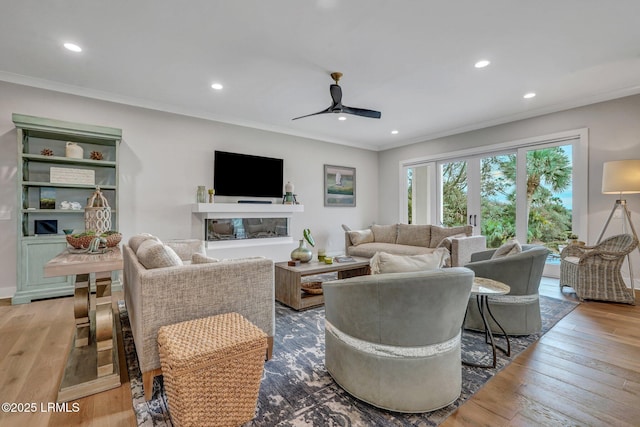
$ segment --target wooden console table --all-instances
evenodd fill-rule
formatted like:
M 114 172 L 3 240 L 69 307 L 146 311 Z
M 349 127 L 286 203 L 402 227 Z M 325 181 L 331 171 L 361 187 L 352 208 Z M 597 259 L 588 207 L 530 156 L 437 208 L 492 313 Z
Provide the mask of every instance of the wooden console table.
M 287 262 L 280 262 L 275 264 L 275 299 L 284 304 L 297 310 L 305 309 L 325 304 L 323 294 L 313 295 L 304 293 L 301 289 L 302 281 L 302 277 L 334 272 L 338 272 L 338 278 L 341 279 L 369 274 L 369 258 L 353 257 L 354 261 L 329 264 L 322 263 L 317 261 L 311 261 L 307 263 L 303 263 L 298 266 L 289 266 Z
M 44 265 L 44 277 L 74 276 L 75 289 L 74 294 L 74 313 L 76 328 L 64 373 L 60 386 L 57 402 L 65 402 L 121 386 L 119 367 L 116 327 L 113 315 L 111 292 L 111 272 L 124 269 L 120 247 L 114 247 L 102 254 L 71 253 L 68 248 Z M 96 286 L 95 310 L 91 310 L 91 291 L 90 284 L 93 278 Z

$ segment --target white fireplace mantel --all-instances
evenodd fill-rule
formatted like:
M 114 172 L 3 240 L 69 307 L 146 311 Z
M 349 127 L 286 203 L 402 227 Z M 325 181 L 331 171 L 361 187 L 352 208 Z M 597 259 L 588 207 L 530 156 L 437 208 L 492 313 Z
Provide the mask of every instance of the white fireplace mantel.
M 294 213 L 304 212 L 304 205 L 298 205 L 272 204 L 252 203 L 197 203 L 192 205 L 192 213 L 199 216 L 203 219 L 262 218 L 291 218 Z M 290 246 L 293 241 L 291 236 L 284 237 L 273 237 L 257 239 L 226 240 L 216 241 L 206 241 L 206 248 L 211 250 L 218 249 L 243 248 L 270 245 L 286 245 Z
M 225 218 L 255 218 L 260 217 L 264 218 L 285 217 L 292 217 L 294 213 L 304 212 L 304 205 L 273 204 L 253 203 L 197 203 L 192 205 L 192 212 L 208 219 Z

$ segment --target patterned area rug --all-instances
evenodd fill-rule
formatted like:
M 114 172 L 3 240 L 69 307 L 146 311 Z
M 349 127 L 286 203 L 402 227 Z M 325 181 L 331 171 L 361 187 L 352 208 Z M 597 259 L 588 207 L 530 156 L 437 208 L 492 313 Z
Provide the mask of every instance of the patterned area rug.
M 578 303 L 541 296 L 540 301 L 542 316 L 542 333 L 523 337 L 511 337 L 512 357 L 507 357 L 498 351 L 497 368 L 491 369 L 462 366 L 462 393 L 459 399 L 451 405 L 432 412 L 420 414 L 402 414 L 381 410 L 354 398 L 340 388 L 333 380 L 324 367 L 324 307 L 298 312 L 276 302 L 276 335 L 274 341 L 274 357 L 265 364 L 255 419 L 244 426 L 282 426 L 437 426 L 479 389 L 494 375 L 505 367 L 520 353 L 576 307 Z M 161 377 L 155 377 L 152 401 L 144 402 L 143 386 L 125 304 L 120 300 L 120 318 L 133 400 L 133 406 L 139 426 L 172 426 Z M 463 357 L 487 363 L 491 360 L 490 349 L 484 341 L 484 334 L 464 331 L 462 347 Z

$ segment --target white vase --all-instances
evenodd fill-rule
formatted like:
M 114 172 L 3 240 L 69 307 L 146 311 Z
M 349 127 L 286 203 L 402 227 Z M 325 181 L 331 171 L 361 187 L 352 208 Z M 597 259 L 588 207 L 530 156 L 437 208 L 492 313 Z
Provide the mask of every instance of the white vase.
M 83 148 L 76 143 L 72 142 L 66 142 L 65 152 L 65 156 L 69 158 L 73 158 L 82 159 L 83 157 Z

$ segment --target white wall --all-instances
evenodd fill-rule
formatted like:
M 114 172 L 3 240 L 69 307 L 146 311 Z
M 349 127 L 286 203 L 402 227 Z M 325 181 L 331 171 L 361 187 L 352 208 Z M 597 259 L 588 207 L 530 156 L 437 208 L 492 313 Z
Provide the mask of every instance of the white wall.
M 17 113 L 123 129 L 123 141 L 120 147 L 120 184 L 119 227 L 125 239 L 138 232 L 149 232 L 163 239 L 193 237 L 203 237 L 203 224 L 199 217 L 191 213 L 191 204 L 195 202 L 196 187 L 200 185 L 213 186 L 213 154 L 216 149 L 284 159 L 284 180 L 293 182 L 299 202 L 304 203 L 304 213 L 295 214 L 290 228 L 295 242 L 290 245 L 217 251 L 211 256 L 230 257 L 264 255 L 278 261 L 286 260 L 302 235 L 302 229 L 310 227 L 319 246 L 325 247 L 329 253 L 338 253 L 344 250 L 342 223 L 358 228 L 376 221 L 378 209 L 378 169 L 376 152 L 302 138 L 107 102 L 18 85 L 0 82 L 0 298 L 12 296 L 15 290 L 16 274 L 17 204 L 16 188 L 17 147 L 15 128 L 11 120 L 12 113 Z M 357 206 L 353 208 L 325 208 L 323 202 L 323 164 L 330 164 L 355 167 L 357 176 Z M 10 213 L 10 220 L 1 220 L 3 211 Z
M 379 153 L 380 200 L 399 201 L 399 161 L 417 158 L 435 154 L 458 151 L 469 148 L 512 141 L 580 128 L 589 128 L 588 205 L 588 230 L 587 243 L 594 243 L 597 239 L 617 197 L 613 195 L 601 194 L 602 166 L 605 161 L 628 159 L 640 159 L 640 95 L 628 97 L 529 119 L 415 144 Z M 390 223 L 399 221 L 398 203 L 380 204 L 379 223 Z M 640 194 L 626 195 L 636 230 L 640 230 Z M 636 288 L 640 280 L 640 257 L 637 249 L 632 256 Z M 622 231 L 622 219 L 613 219 L 605 235 L 617 234 Z

